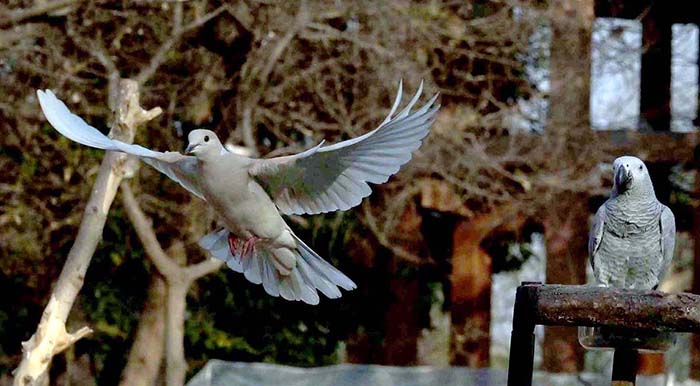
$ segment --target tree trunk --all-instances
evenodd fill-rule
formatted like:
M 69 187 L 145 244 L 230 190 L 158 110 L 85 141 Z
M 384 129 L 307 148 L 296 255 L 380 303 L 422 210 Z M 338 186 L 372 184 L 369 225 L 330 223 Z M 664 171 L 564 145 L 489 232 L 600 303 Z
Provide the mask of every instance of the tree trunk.
M 158 275 L 153 274 L 148 291 L 148 296 L 139 320 L 137 331 L 129 355 L 128 361 L 121 378 L 120 386 L 153 386 L 158 377 L 164 350 L 164 335 L 166 292 L 164 280 Z
M 20 386 L 37 385 L 47 381 L 47 371 L 53 356 L 92 331 L 86 326 L 72 334 L 66 332 L 65 323 L 72 307 L 83 284 L 86 272 L 98 243 L 101 238 L 107 215 L 125 171 L 126 158 L 124 154 L 106 152 L 85 209 L 76 240 L 71 249 L 36 331 L 28 341 L 23 343 L 23 358 L 15 372 L 14 385 Z M 115 123 L 110 131 L 111 137 L 131 144 L 137 126 L 150 120 L 161 113 L 160 107 L 145 112 L 140 106 L 138 85 L 133 80 L 123 79 L 118 83 L 118 95 L 110 94 L 109 98 L 116 106 Z M 116 87 L 110 81 L 110 88 Z
M 169 282 L 168 286 L 166 322 L 167 326 L 166 331 L 166 339 L 165 343 L 166 355 L 168 359 L 166 363 L 166 386 L 183 386 L 185 381 L 187 368 L 187 364 L 184 353 L 184 325 L 186 306 L 186 298 L 189 286 L 189 282 L 184 281 Z
M 490 223 L 489 215 L 481 218 L 460 221 L 453 234 L 453 243 L 451 301 L 452 330 L 451 335 L 451 364 L 459 366 L 480 367 L 489 367 L 490 339 L 491 263 L 491 256 L 481 248 L 481 241 L 493 228 Z
M 550 67 L 550 104 L 547 130 L 553 133 L 565 132 L 561 139 L 590 135 L 589 101 L 590 95 L 591 34 L 594 15 L 594 2 L 590 0 L 563 0 L 551 2 L 550 8 L 552 32 Z M 563 193 L 549 201 L 558 208 L 551 208 L 545 215 L 545 236 L 547 247 L 547 261 L 546 276 L 549 283 L 579 284 L 585 282 L 585 274 L 587 250 L 586 243 L 588 231 L 588 212 L 586 207 L 587 197 L 571 197 L 571 194 Z M 543 366 L 545 370 L 553 372 L 575 372 L 582 368 L 582 350 L 577 341 L 576 329 L 553 327 L 545 329 L 543 348 Z M 563 222 L 560 216 L 566 213 L 571 213 Z
M 554 200 L 560 204 L 551 209 L 545 222 L 545 238 L 547 253 L 546 276 L 547 283 L 566 284 L 582 284 L 586 282 L 587 246 L 588 224 L 589 216 L 586 197 L 582 195 L 569 195 L 563 194 Z M 582 369 L 583 361 L 583 350 L 577 340 L 577 329 L 569 327 L 546 327 L 543 346 L 543 369 L 550 372 L 577 372 Z

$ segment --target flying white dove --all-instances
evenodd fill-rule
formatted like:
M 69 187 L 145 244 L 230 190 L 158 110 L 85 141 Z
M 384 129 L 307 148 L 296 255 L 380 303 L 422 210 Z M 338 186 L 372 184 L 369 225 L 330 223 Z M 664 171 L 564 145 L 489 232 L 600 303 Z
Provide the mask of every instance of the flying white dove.
M 200 245 L 235 271 L 240 272 L 251 282 L 262 285 L 268 294 L 311 304 L 319 303 L 318 290 L 331 299 L 342 297 L 338 286 L 348 291 L 356 288 L 355 283 L 317 254 L 293 233 L 280 214 L 316 214 L 352 208 L 372 193 L 368 183 L 380 184 L 385 182 L 411 159 L 412 152 L 419 148 L 430 129 L 440 105 L 436 104 L 437 94 L 418 110 L 411 111 L 422 93 L 422 82 L 417 92 L 404 109 L 394 116 L 402 97 L 402 83 L 389 114 L 376 129 L 361 136 L 325 147 L 324 142 L 299 154 L 269 159 L 254 159 L 228 152 L 213 131 L 193 130 L 188 137 L 187 156 L 176 152 L 158 152 L 133 144 L 128 144 L 109 138 L 74 114 L 49 90 L 37 92 L 40 104 L 46 118 L 57 131 L 74 141 L 91 147 L 135 155 L 214 207 L 225 227 L 200 239 Z
M 614 181 L 611 196 L 598 210 L 591 228 L 589 238 L 589 256 L 598 284 L 620 288 L 655 289 L 668 271 L 672 260 L 675 242 L 675 219 L 670 209 L 658 201 L 646 166 L 639 158 L 628 156 L 616 158 L 613 165 Z

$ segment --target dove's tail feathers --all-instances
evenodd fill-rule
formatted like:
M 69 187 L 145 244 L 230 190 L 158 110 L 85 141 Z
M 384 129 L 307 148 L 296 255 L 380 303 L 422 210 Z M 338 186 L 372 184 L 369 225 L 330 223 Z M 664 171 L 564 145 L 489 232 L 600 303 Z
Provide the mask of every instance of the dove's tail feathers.
M 228 229 L 222 229 L 205 236 L 199 242 L 200 246 L 209 251 L 212 256 L 225 262 L 229 268 L 244 275 L 246 279 L 255 284 L 261 284 L 268 294 L 275 297 L 280 296 L 287 300 L 301 301 L 314 305 L 319 303 L 319 298 L 317 290 L 330 298 L 338 298 L 342 296 L 338 286 L 346 290 L 356 289 L 356 284 L 341 272 L 320 257 L 310 248 L 294 235 L 299 247 L 295 250 L 286 250 L 294 255 L 296 264 L 285 274 L 280 273 L 280 269 L 285 270 L 280 255 L 280 250 L 274 248 L 264 241 L 257 241 L 250 250 L 234 245 Z

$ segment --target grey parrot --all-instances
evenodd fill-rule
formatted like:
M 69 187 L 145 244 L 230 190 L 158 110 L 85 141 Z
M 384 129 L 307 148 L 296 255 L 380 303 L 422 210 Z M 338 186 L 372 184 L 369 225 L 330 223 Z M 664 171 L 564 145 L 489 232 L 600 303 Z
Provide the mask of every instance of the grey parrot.
M 624 156 L 616 159 L 613 164 L 614 182 L 610 198 L 598 209 L 590 230 L 588 247 L 590 260 L 597 281 L 600 285 L 621 288 L 646 289 L 655 289 L 669 270 L 675 246 L 675 219 L 670 209 L 657 200 L 647 167 L 640 159 L 630 156 Z
M 138 145 L 128 144 L 109 138 L 74 114 L 50 91 L 37 91 L 40 104 L 46 118 L 56 130 L 73 141 L 96 148 L 127 153 L 136 156 L 177 182 L 194 195 L 206 201 L 217 213 L 224 227 L 203 237 L 199 244 L 213 256 L 226 262 L 231 269 L 244 274 L 247 280 L 262 285 L 268 294 L 311 304 L 319 303 L 318 290 L 329 298 L 341 298 L 339 287 L 349 291 L 357 287 L 355 283 L 317 254 L 293 233 L 281 214 L 314 214 L 348 209 L 357 205 L 372 192 L 368 183 L 383 184 L 408 161 L 427 135 L 439 108 L 436 95 L 420 108 L 411 112 L 422 92 L 422 83 L 415 95 L 404 109 L 394 116 L 402 98 L 402 84 L 387 118 L 375 129 L 361 136 L 328 146 L 323 143 L 296 155 L 266 159 L 253 159 L 227 151 L 214 132 L 201 129 L 191 131 L 188 136 L 187 156 L 176 152 L 157 152 Z

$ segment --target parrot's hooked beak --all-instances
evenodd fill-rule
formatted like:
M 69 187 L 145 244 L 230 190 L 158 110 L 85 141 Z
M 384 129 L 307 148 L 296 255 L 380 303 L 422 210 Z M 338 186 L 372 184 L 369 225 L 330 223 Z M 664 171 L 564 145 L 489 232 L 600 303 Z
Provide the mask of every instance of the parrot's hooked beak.
M 630 168 L 625 165 L 621 165 L 618 169 L 615 175 L 615 183 L 619 190 L 624 190 L 628 187 L 632 180 L 632 172 Z
M 189 143 L 185 151 L 189 154 L 192 154 L 195 148 L 199 146 L 199 144 L 195 143 Z

